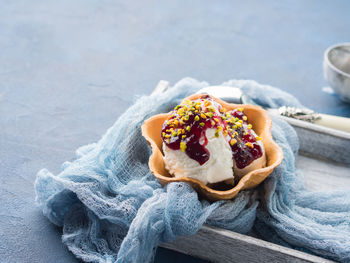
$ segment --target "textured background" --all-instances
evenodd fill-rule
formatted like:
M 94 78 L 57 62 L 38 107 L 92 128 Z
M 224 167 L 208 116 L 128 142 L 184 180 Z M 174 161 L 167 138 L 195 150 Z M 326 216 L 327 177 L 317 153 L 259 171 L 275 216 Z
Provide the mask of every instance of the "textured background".
M 187 75 L 216 85 L 231 78 L 246 78 L 279 87 L 295 95 L 303 104 L 321 112 L 341 115 L 350 117 L 350 105 L 342 102 L 335 96 L 322 92 L 322 87 L 327 86 L 322 75 L 323 52 L 329 45 L 350 40 L 350 5 L 349 1 L 248 1 L 152 1 L 122 1 L 90 0 L 72 1 L 36 0 L 30 1 L 0 0 L 0 225 L 0 262 L 78 262 L 61 243 L 59 230 L 50 223 L 35 206 L 33 184 L 36 172 L 43 166 L 57 173 L 62 162 L 73 159 L 76 147 L 98 140 L 104 132 L 139 95 L 150 93 L 161 78 L 173 83 Z M 200 262 L 160 248 L 155 262 Z

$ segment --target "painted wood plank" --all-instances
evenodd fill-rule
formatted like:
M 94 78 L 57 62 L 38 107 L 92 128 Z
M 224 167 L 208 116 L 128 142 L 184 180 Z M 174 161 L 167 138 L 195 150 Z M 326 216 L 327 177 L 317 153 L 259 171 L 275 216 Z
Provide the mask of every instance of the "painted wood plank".
M 337 163 L 330 161 L 322 160 L 315 158 L 309 156 L 299 155 L 296 160 L 296 166 L 304 177 L 306 188 L 307 186 L 310 190 L 319 191 L 323 191 L 341 189 L 350 189 L 350 165 L 346 165 L 341 163 Z
M 329 128 L 298 120 L 281 116 L 280 117 L 284 120 L 291 124 L 297 133 L 300 143 L 300 153 L 313 156 L 327 160 L 331 160 L 339 163 L 350 164 L 350 133 L 345 132 Z
M 334 261 L 328 260 L 274 244 L 259 239 L 210 226 L 205 225 L 193 236 L 180 237 L 171 243 L 162 243 L 160 246 L 213 262 L 223 263 L 244 262 L 258 263 L 265 262 L 287 262 L 304 263 L 308 262 L 317 263 L 329 263 Z

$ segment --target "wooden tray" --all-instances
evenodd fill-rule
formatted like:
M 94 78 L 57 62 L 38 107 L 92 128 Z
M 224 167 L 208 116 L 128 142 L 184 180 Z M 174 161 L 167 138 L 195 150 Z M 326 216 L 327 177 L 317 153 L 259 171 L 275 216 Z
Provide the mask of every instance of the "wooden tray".
M 281 117 L 292 125 L 295 129 L 298 135 L 300 142 L 300 148 L 296 163 L 297 168 L 301 170 L 304 176 L 306 186 L 311 190 L 332 190 L 344 188 L 350 189 L 350 133 L 343 132 L 301 121 L 285 117 Z M 334 262 L 322 258 L 264 241 L 260 239 L 207 225 L 204 225 L 195 235 L 191 236 L 180 237 L 171 243 L 163 243 L 159 246 L 186 254 L 214 262 L 315 262 L 319 263 L 324 262 Z M 164 92 L 168 87 L 167 81 L 161 81 L 156 88 L 153 93 Z

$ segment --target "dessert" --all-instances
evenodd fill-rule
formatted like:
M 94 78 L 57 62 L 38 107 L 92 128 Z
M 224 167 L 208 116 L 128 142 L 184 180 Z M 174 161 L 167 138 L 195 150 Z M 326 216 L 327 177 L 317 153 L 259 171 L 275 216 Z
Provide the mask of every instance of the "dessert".
M 244 112 L 244 107 L 233 109 L 227 109 L 208 95 L 203 95 L 194 100 L 185 100 L 173 110 L 164 122 L 161 131 L 162 145 L 165 167 L 173 177 L 187 177 L 199 180 L 205 184 L 213 184 L 224 181 L 232 184 L 235 177 L 239 178 L 252 171 L 266 166 L 266 159 L 264 146 L 260 137 L 254 132 L 253 128 Z
M 263 143 L 263 157 L 260 158 L 266 159 L 266 166 L 253 170 L 253 165 L 259 166 L 253 161 L 247 165 L 250 171 L 241 178 L 238 178 L 239 170 L 235 174 L 236 179 L 233 185 L 220 182 L 212 184 L 205 184 L 199 180 L 184 176 L 173 176 L 166 167 L 163 146 L 162 130 L 165 122 L 169 119 L 173 112 L 154 115 L 145 121 L 142 126 L 142 134 L 151 147 L 152 153 L 149 159 L 149 169 L 162 185 L 165 185 L 172 182 L 185 182 L 191 185 L 197 191 L 199 195 L 211 201 L 220 200 L 226 200 L 234 198 L 240 191 L 253 188 L 257 186 L 272 173 L 275 168 L 283 161 L 283 152 L 281 148 L 273 139 L 271 133 L 272 121 L 268 113 L 260 107 L 252 105 L 242 105 L 230 104 L 216 98 L 212 97 L 210 98 L 228 111 L 234 111 L 243 108 L 243 113 L 247 118 L 247 124 L 252 124 L 251 130 L 253 129 L 262 139 L 257 138 L 257 143 Z M 204 98 L 203 95 L 195 94 L 186 98 L 182 104 L 186 103 L 187 99 L 193 101 Z M 245 122 L 242 115 L 242 125 Z M 235 164 L 232 168 L 235 169 Z

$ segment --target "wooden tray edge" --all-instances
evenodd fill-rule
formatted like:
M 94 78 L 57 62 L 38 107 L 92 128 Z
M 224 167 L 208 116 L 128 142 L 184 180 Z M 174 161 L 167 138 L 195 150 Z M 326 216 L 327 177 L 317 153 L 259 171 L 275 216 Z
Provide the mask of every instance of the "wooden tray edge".
M 207 225 L 203 225 L 199 231 L 195 235 L 179 237 L 174 241 L 170 243 L 161 243 L 159 246 L 172 250 L 196 257 L 213 262 L 227 263 L 230 262 L 250 262 L 254 263 L 269 262 L 297 262 L 328 263 L 335 262 L 323 258 L 305 253 L 268 242 L 249 236 Z

